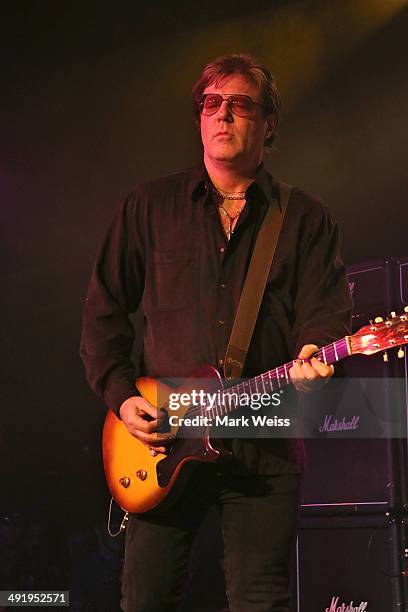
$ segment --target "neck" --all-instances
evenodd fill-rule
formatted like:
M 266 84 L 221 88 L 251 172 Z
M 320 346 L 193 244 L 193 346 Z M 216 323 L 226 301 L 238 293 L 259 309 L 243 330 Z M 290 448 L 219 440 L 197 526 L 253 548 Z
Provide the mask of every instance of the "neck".
M 204 163 L 209 176 L 215 187 L 228 193 L 241 192 L 245 192 L 249 185 L 254 181 L 257 171 L 257 167 L 243 171 L 241 169 L 224 162 L 221 163 L 215 162 L 204 156 Z

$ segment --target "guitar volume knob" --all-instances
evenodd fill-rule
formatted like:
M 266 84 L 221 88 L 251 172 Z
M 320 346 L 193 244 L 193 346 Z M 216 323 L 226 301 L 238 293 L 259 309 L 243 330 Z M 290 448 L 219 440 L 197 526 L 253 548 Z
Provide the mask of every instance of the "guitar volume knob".
M 141 480 L 144 481 L 147 477 L 147 471 L 145 469 L 141 469 L 136 472 L 136 476 Z
M 130 483 L 131 482 L 129 477 L 123 477 L 119 479 L 119 483 L 120 483 L 122 487 L 127 488 L 129 487 Z

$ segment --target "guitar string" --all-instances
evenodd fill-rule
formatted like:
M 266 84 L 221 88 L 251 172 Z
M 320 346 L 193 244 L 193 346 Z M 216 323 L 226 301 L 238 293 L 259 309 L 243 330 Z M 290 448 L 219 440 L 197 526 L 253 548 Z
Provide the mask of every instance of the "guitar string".
M 293 360 L 265 373 L 258 375 L 252 379 L 246 380 L 234 386 L 220 389 L 220 397 L 224 398 L 226 392 L 230 394 L 232 392 L 237 393 L 238 398 L 241 394 L 240 388 L 243 387 L 242 393 L 246 393 L 245 386 L 249 388 L 250 393 L 252 393 L 251 383 L 255 383 L 257 389 L 257 382 L 264 384 L 265 375 L 268 376 L 266 381 L 270 386 L 272 392 L 277 391 L 281 388 L 280 382 L 283 377 L 285 380 L 285 385 L 291 382 L 287 373 L 287 368 L 295 364 L 297 360 Z M 320 348 L 313 356 L 320 359 L 326 355 L 325 361 L 330 364 L 348 355 L 346 339 L 342 339 Z M 225 401 L 221 406 L 217 401 L 217 405 L 212 407 L 207 411 L 207 403 L 204 402 L 198 406 L 193 405 L 187 408 L 186 414 L 190 416 L 205 416 L 206 411 L 213 412 L 214 408 L 219 409 L 225 408 Z M 278 388 L 274 388 L 274 382 L 278 382 Z M 332 353 L 331 357 L 329 354 L 330 350 Z

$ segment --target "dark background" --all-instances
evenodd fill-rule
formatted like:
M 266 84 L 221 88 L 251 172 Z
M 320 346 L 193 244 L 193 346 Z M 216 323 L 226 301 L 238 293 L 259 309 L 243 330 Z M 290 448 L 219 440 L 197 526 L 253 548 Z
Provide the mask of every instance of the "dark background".
M 267 158 L 267 165 L 279 178 L 319 194 L 329 205 L 342 228 L 342 253 L 347 264 L 406 252 L 407 147 L 408 82 L 406 77 L 408 12 L 405 1 L 256 1 L 156 2 L 149 6 L 141 2 L 77 2 L 41 0 L 0 1 L 1 40 L 0 163 L 2 308 L 0 340 L 2 358 L 1 379 L 0 471 L 3 508 L 36 504 L 89 512 L 99 509 L 105 512 L 105 495 L 100 462 L 100 435 L 105 409 L 88 388 L 78 356 L 82 304 L 95 252 L 117 205 L 139 180 L 190 166 L 200 158 L 201 149 L 191 113 L 190 90 L 203 65 L 224 52 L 250 52 L 272 67 L 283 95 L 284 109 L 276 151 Z

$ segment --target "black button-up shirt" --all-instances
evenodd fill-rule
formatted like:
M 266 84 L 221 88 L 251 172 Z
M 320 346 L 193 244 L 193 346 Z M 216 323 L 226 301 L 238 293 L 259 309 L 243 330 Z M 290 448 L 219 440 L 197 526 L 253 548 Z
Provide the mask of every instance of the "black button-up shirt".
M 91 386 L 113 410 L 117 411 L 124 400 L 135 394 L 134 381 L 140 375 L 168 378 L 184 378 L 199 364 L 213 364 L 221 370 L 235 315 L 257 234 L 268 206 L 275 205 L 276 186 L 270 174 L 261 166 L 254 181 L 247 190 L 247 200 L 230 241 L 226 239 L 212 194 L 206 168 L 202 166 L 144 183 L 133 192 L 119 209 L 99 252 L 92 275 L 85 306 L 81 354 Z M 351 303 L 343 265 L 338 255 L 338 230 L 327 209 L 316 197 L 294 188 L 291 195 L 248 354 L 244 375 L 253 376 L 273 368 L 297 356 L 300 349 L 305 343 L 326 344 L 349 333 Z M 237 441 L 236 453 L 246 466 L 260 472 L 298 471 L 298 463 L 285 441 L 268 440 L 264 450 L 255 450 L 250 440 Z M 130 359 L 135 333 L 127 315 L 137 310 L 141 301 L 144 317 L 141 363 L 133 364 Z

